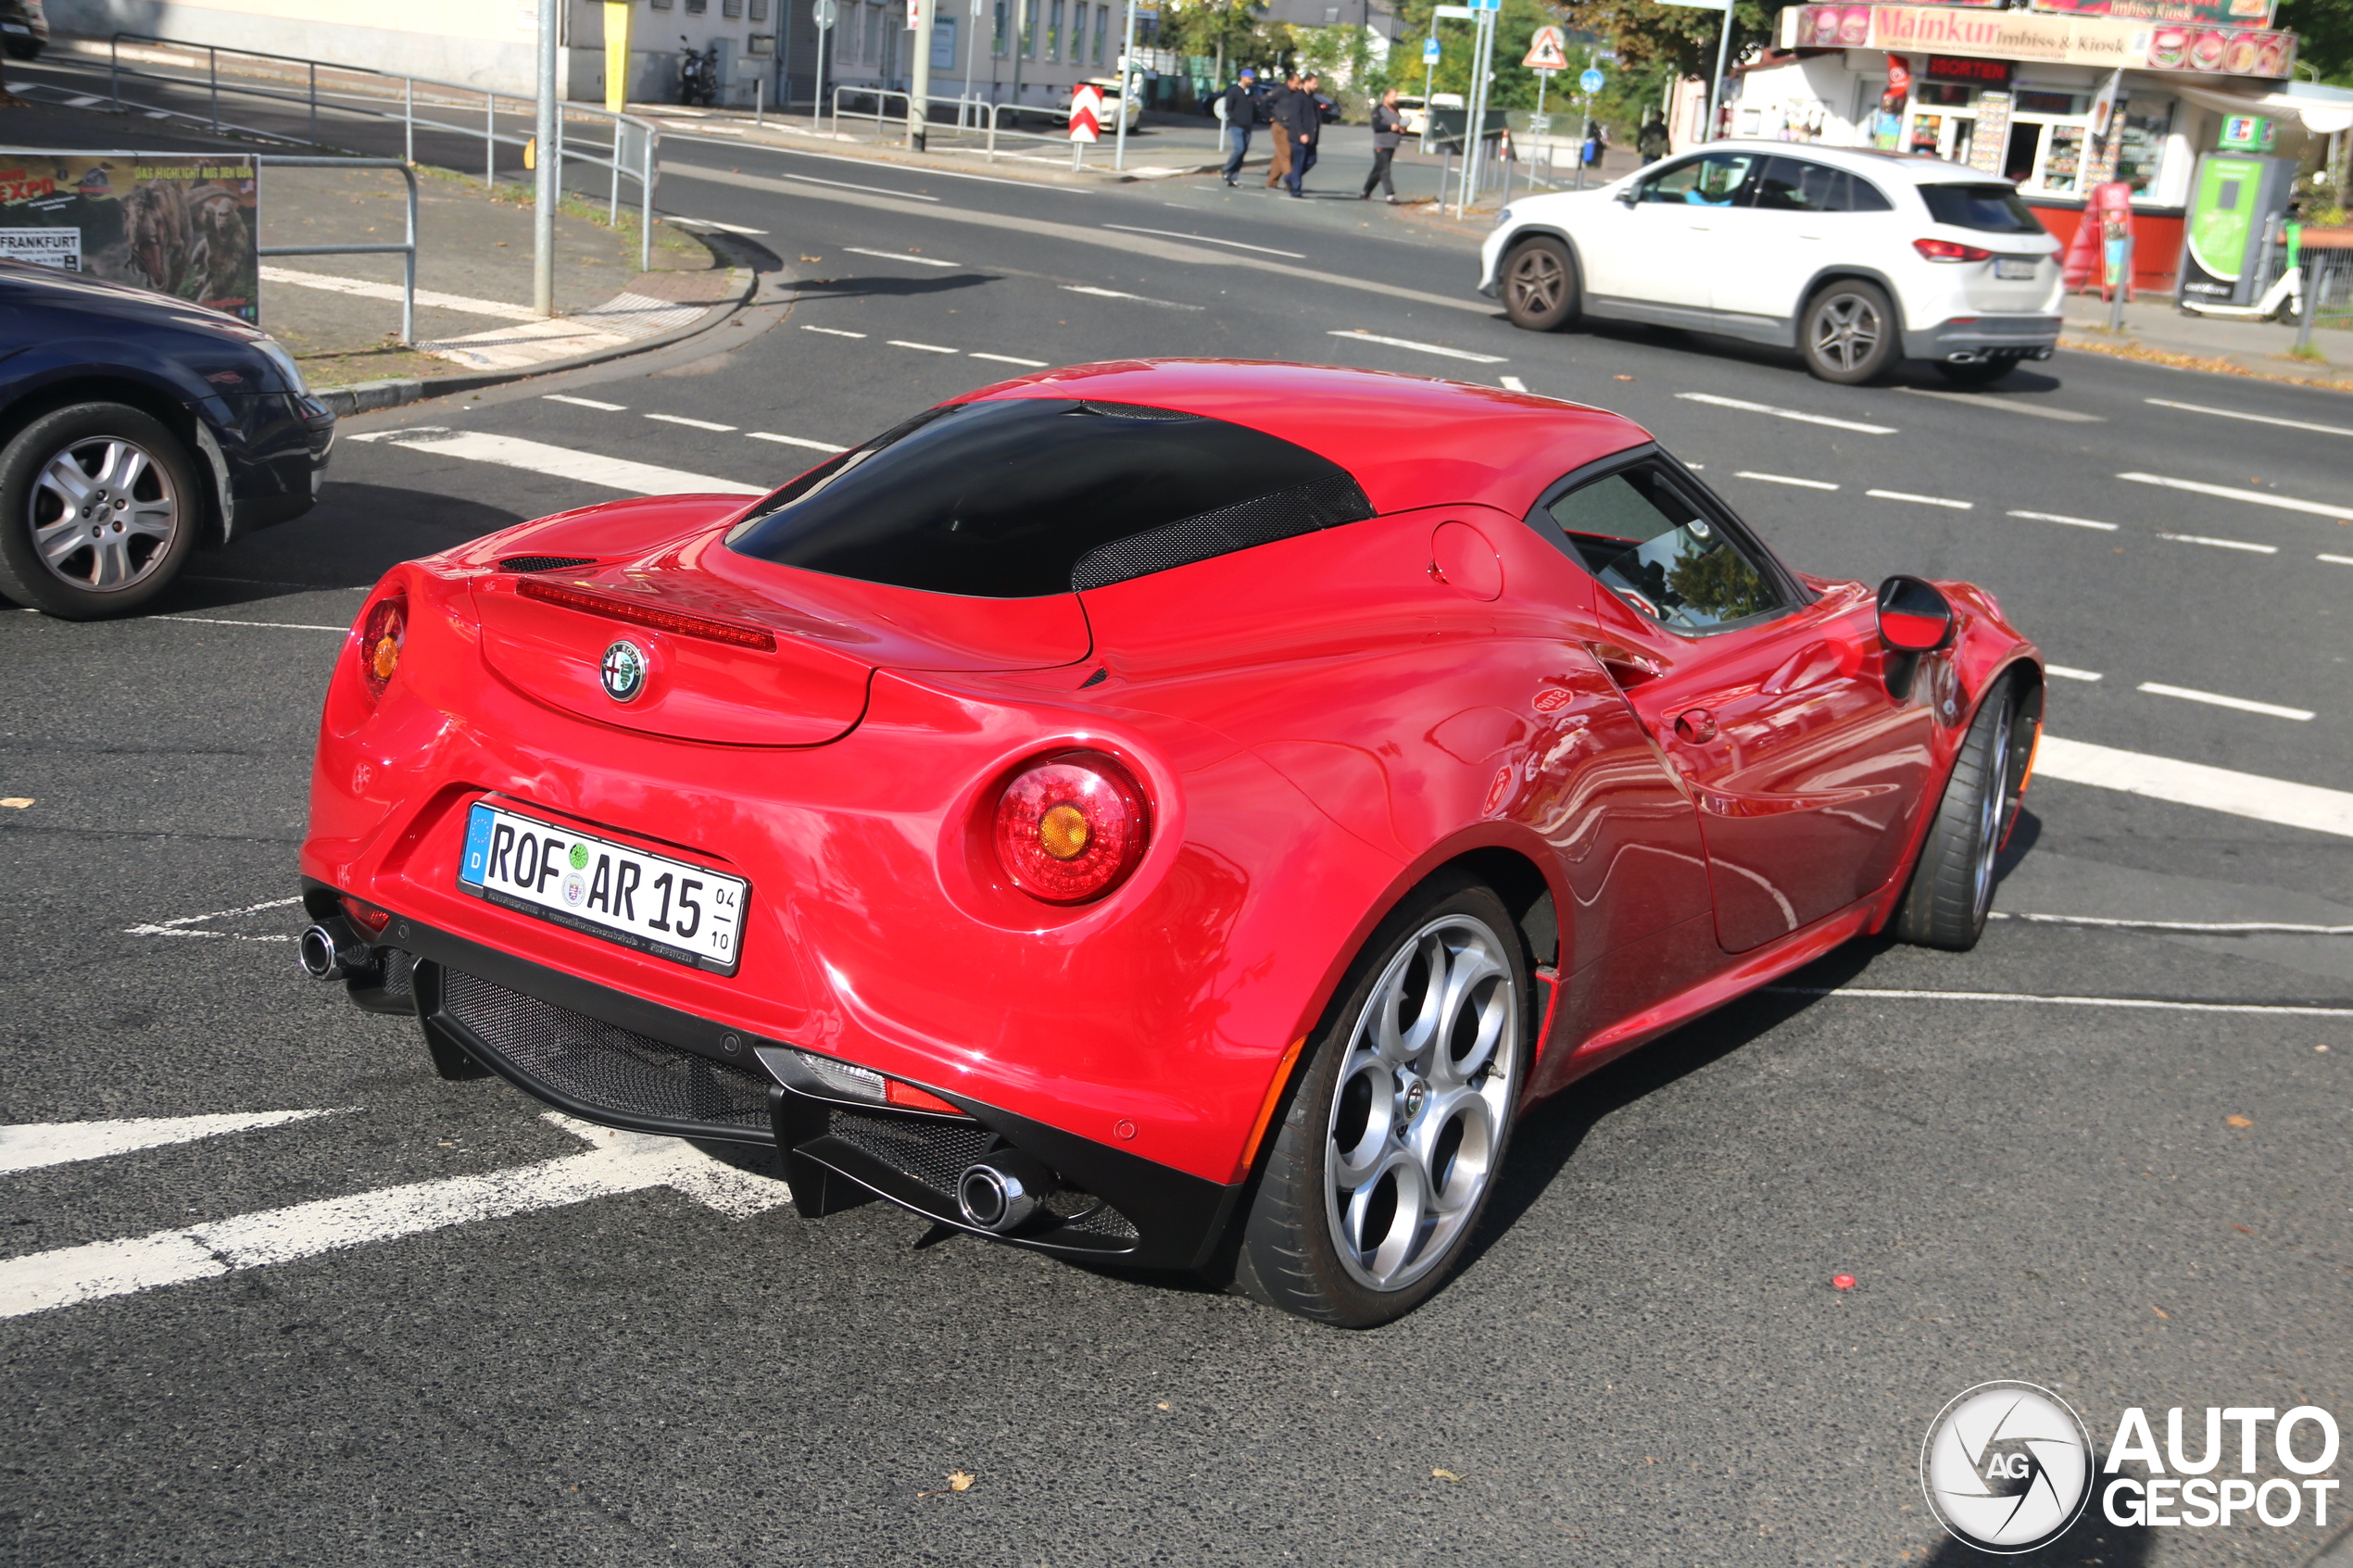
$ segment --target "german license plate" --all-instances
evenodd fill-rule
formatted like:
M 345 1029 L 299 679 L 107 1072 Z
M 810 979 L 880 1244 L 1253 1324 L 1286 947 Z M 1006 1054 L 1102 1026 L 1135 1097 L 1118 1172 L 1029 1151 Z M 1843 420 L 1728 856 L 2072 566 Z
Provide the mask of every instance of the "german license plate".
M 2038 264 L 2034 258 L 2008 257 L 1996 257 L 1994 267 L 1994 275 L 1997 280 L 2030 281 L 2036 277 Z
M 736 972 L 749 887 L 744 880 L 479 802 L 472 806 L 458 881 L 460 890 L 507 908 L 670 960 L 724 974 Z

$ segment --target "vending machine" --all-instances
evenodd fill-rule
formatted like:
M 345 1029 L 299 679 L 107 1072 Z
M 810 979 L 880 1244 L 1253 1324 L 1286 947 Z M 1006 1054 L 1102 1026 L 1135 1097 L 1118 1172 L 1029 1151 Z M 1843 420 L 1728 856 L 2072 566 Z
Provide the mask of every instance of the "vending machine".
M 2186 217 L 2178 299 L 2186 307 L 2244 308 L 2255 305 L 2271 282 L 2268 264 L 2281 218 L 2287 208 L 2297 167 L 2294 160 L 2219 151 L 2200 157 Z

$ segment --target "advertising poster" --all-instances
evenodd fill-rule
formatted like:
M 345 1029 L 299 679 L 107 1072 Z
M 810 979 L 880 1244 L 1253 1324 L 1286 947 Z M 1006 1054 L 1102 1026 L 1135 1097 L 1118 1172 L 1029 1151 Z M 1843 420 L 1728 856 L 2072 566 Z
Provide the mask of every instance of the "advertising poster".
M 2032 0 L 2032 9 L 2052 13 L 2143 19 L 2188 24 L 2226 25 L 2267 30 L 2271 25 L 2275 0 Z
M 16 154 L 0 161 L 0 252 L 4 256 L 152 289 L 254 322 L 258 320 L 257 168 L 249 157 L 127 158 L 89 156 Z
M 1948 55 L 1979 55 L 1996 59 L 2280 79 L 2293 72 L 2296 40 L 2292 32 L 2236 26 L 2157 20 L 2120 14 L 2052 14 L 2047 10 L 1982 13 L 1945 5 L 1792 5 L 1779 14 L 1779 38 L 1790 49 L 1845 47 Z

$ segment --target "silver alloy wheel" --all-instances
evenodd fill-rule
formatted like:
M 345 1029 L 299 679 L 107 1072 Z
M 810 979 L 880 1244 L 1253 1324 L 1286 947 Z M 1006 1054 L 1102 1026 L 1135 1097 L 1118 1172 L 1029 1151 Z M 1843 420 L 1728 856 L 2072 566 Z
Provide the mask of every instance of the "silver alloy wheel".
M 1877 352 L 1884 330 L 1879 313 L 1870 301 L 1855 294 L 1834 295 L 1817 314 L 1813 341 L 1814 354 L 1840 372 L 1852 372 Z
M 1333 1095 L 1325 1157 L 1327 1221 L 1339 1258 L 1355 1282 L 1378 1292 L 1403 1289 L 1443 1262 L 1478 1210 L 1501 1146 L 1520 1047 L 1521 999 L 1502 937 L 1478 919 L 1455 913 L 1428 923 L 1390 959 L 1357 1019 Z
M 2008 776 L 2013 726 L 2013 711 L 2009 703 L 1996 696 L 1997 707 L 1985 765 L 1985 784 L 1979 805 L 1978 841 L 1971 868 L 1973 917 L 1982 924 L 1994 888 L 1994 870 L 2001 842 L 2009 793 Z
M 1541 245 L 1528 245 L 1512 261 L 1509 282 L 1523 311 L 1531 316 L 1545 315 L 1556 309 L 1563 298 L 1566 282 L 1565 270 L 1556 256 Z
M 27 507 L 33 546 L 46 570 L 58 580 L 83 590 L 115 593 L 142 582 L 167 558 L 182 518 L 182 501 L 170 470 L 139 444 L 113 434 L 78 438 L 42 463 L 33 477 Z

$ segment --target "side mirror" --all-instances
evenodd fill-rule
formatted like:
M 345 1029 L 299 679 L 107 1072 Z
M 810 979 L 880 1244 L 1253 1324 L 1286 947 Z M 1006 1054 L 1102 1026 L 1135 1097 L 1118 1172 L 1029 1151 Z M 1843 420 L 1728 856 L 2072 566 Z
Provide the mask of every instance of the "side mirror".
M 1639 188 L 1630 183 L 1615 194 L 1613 198 L 1630 208 L 1637 205 L 1639 197 Z
M 1878 589 L 1877 602 L 1879 632 L 1889 649 L 1899 654 L 1919 655 L 1938 651 L 1950 644 L 1954 634 L 1954 613 L 1951 604 L 1938 588 L 1917 577 L 1900 575 L 1889 577 Z

